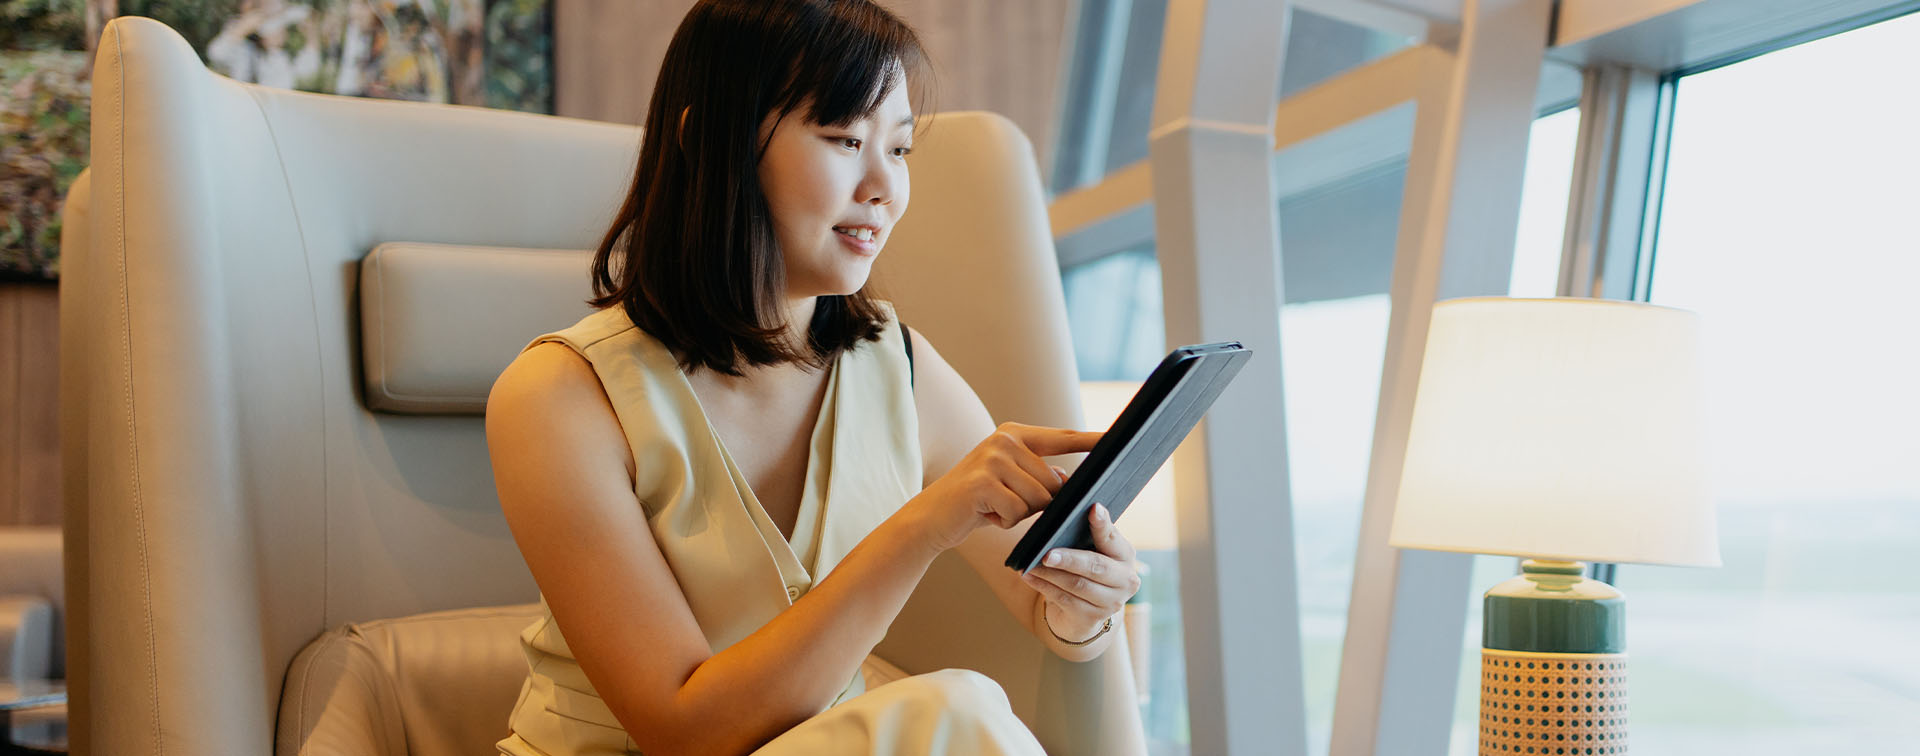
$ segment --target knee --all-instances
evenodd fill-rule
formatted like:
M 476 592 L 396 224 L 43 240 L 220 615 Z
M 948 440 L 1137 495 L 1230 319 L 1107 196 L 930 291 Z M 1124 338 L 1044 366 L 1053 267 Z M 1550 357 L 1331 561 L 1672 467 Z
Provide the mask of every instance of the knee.
M 978 672 L 965 669 L 944 669 L 935 672 L 917 675 L 889 683 L 887 687 L 901 686 L 906 689 L 897 691 L 918 703 L 946 712 L 981 713 L 996 711 L 1010 711 L 1010 704 L 1004 691 L 997 682 Z

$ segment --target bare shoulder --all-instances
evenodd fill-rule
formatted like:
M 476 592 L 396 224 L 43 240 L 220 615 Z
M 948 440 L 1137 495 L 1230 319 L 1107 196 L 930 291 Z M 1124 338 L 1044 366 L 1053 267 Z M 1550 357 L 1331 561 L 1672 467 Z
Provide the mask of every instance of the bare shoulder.
M 930 400 L 937 404 L 942 402 L 979 403 L 978 399 L 963 377 L 950 365 L 930 341 L 916 329 L 908 327 L 908 336 L 912 345 L 914 360 L 913 366 L 915 377 L 914 390 L 916 401 L 924 405 Z
M 487 408 L 490 417 L 497 411 L 521 409 L 530 403 L 578 400 L 584 397 L 605 396 L 590 363 L 576 351 L 562 343 L 548 342 L 533 346 L 519 354 L 503 371 L 492 387 Z
M 926 484 L 940 477 L 981 441 L 994 433 L 994 422 L 981 401 L 965 380 L 940 354 L 934 345 L 918 331 L 909 327 L 909 336 L 914 350 L 915 396 Z
M 617 454 L 631 473 L 631 458 L 611 404 L 590 362 L 565 344 L 549 342 L 525 350 L 504 370 L 491 389 L 486 410 L 486 427 L 489 446 L 497 458 L 502 451 L 543 449 L 547 451 L 564 451 L 580 460 L 605 460 Z

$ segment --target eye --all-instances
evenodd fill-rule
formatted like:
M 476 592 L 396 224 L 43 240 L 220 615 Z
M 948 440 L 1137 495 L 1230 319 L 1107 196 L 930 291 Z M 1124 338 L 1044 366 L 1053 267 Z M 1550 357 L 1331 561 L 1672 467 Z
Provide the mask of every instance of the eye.
M 835 137 L 834 140 L 838 145 L 844 148 L 856 151 L 860 149 L 862 142 L 859 138 L 851 137 Z
M 894 156 L 900 158 L 904 158 L 913 153 L 913 150 L 911 146 L 902 146 L 894 149 L 893 152 Z

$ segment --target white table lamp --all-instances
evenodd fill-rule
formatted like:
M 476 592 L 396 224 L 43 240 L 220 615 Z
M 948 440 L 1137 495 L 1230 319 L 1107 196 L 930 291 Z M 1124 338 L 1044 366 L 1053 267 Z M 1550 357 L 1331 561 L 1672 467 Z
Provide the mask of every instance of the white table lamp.
M 1484 606 L 1481 754 L 1620 754 L 1626 752 L 1624 598 L 1608 584 L 1583 578 L 1581 561 L 1719 566 L 1715 513 L 1706 478 L 1698 317 L 1688 311 L 1624 301 L 1567 298 L 1515 299 L 1488 297 L 1442 301 L 1433 311 L 1390 540 L 1396 547 L 1528 557 L 1521 575 L 1488 591 Z

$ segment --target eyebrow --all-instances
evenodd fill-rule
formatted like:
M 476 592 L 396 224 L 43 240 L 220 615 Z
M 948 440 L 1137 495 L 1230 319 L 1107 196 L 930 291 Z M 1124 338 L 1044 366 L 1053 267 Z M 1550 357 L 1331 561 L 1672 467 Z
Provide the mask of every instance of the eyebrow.
M 895 126 L 905 126 L 912 125 L 915 121 L 916 116 L 909 114 L 897 122 Z

